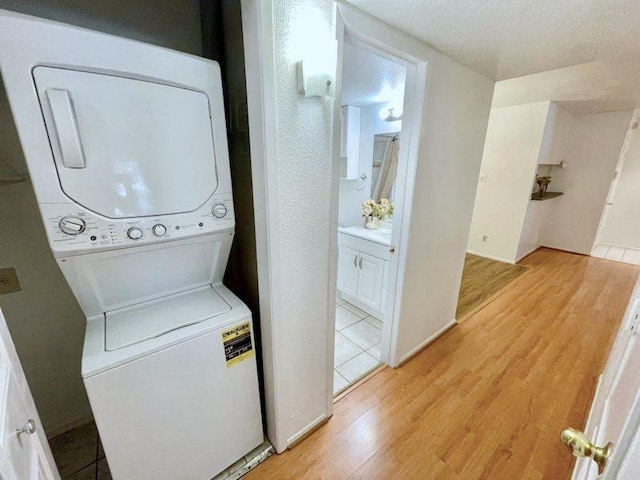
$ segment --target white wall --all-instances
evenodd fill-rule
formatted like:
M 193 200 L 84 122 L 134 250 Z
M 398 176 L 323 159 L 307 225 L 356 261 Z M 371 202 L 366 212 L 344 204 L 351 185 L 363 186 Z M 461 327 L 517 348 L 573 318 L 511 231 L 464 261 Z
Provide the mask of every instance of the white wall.
M 425 121 L 422 132 L 423 140 L 418 160 L 403 292 L 401 302 L 402 327 L 398 334 L 398 352 L 403 359 L 420 347 L 422 343 L 454 320 L 471 218 L 493 90 L 494 82 L 443 55 L 435 54 L 432 62 L 425 108 Z
M 547 204 L 548 208 L 544 219 L 540 242 L 543 246 L 589 255 L 591 251 L 608 192 L 632 115 L 632 111 L 576 115 L 569 137 L 565 168 L 553 167 L 551 173 L 552 179 L 550 190 L 564 192 L 563 196 L 539 203 Z M 635 184 L 633 199 L 639 199 L 638 186 L 640 182 L 638 177 Z M 640 207 L 640 200 L 635 207 Z M 640 223 L 634 220 L 633 225 Z M 625 231 L 629 231 L 626 224 Z
M 539 247 L 541 243 L 542 232 L 548 211 L 553 208 L 553 204 L 554 200 L 540 201 L 533 201 L 529 200 L 527 208 L 525 218 L 517 251 L 515 260 L 518 261 Z
M 298 93 L 295 65 L 311 42 L 317 41 L 325 49 L 331 46 L 334 4 L 332 0 L 243 0 L 242 7 L 249 108 L 259 282 L 263 340 L 263 352 L 268 436 L 279 453 L 310 427 L 323 420 L 328 414 L 328 367 L 331 363 L 329 351 L 334 332 L 329 327 L 330 311 L 334 311 L 335 291 L 330 292 L 329 285 L 331 251 L 335 251 L 337 225 L 332 225 L 331 215 L 334 210 L 332 184 L 338 173 L 332 166 L 334 101 L 318 98 L 306 98 Z
M 623 164 L 616 181 L 615 192 L 611 199 L 612 205 L 607 207 L 607 211 L 600 232 L 598 243 L 636 249 L 640 249 L 640 223 L 639 219 L 640 205 L 640 138 L 639 129 L 634 129 L 623 160 Z M 633 114 L 636 121 L 639 115 L 637 109 Z
M 280 323 L 282 339 L 278 354 L 283 366 L 283 406 L 286 413 L 286 431 L 290 442 L 301 432 L 326 413 L 326 391 L 327 341 L 333 333 L 328 330 L 329 307 L 328 303 L 329 251 L 328 243 L 331 231 L 332 137 L 332 102 L 319 98 L 305 98 L 298 93 L 294 65 L 300 43 L 309 32 L 304 30 L 309 26 L 298 23 L 302 18 L 313 18 L 329 35 L 333 26 L 333 2 L 329 0 L 273 0 L 274 50 L 275 54 L 277 134 L 277 165 L 279 188 L 278 219 L 279 224 L 281 285 L 286 297 L 282 303 L 281 317 L 275 320 Z
M 84 336 L 85 320 L 50 251 L 42 225 L 31 183 L 22 183 L 10 186 L 0 186 L 0 267 L 15 267 L 22 287 L 22 292 L 0 296 L 0 301 L 44 426 L 50 435 L 90 415 L 90 409 L 80 374 L 81 354 Z M 147 0 L 100 2 L 88 2 L 81 0 L 54 2 L 46 0 L 0 0 L 0 7 L 116 34 L 197 54 L 201 53 L 200 21 L 198 4 L 189 0 Z M 3 161 L 26 174 L 26 167 L 4 91 L 0 84 L 0 175 L 6 174 Z
M 518 248 L 534 180 L 550 102 L 541 102 L 526 105 L 496 108 L 491 110 L 482 160 L 480 175 L 487 175 L 487 182 L 478 182 L 468 247 L 469 252 L 512 263 L 517 259 Z M 488 236 L 487 242 L 481 241 L 484 235 Z
M 374 144 L 374 136 L 378 134 L 397 132 L 401 130 L 401 121 L 388 122 L 380 119 L 379 111 L 383 104 L 361 107 L 361 116 L 359 144 L 359 173 L 368 175 L 363 189 L 359 191 L 354 188 L 357 183 L 359 188 L 362 184 L 357 180 L 340 179 L 339 208 L 339 226 L 347 226 L 363 225 L 363 221 L 360 211 L 360 207 L 363 202 L 371 197 L 372 168 Z

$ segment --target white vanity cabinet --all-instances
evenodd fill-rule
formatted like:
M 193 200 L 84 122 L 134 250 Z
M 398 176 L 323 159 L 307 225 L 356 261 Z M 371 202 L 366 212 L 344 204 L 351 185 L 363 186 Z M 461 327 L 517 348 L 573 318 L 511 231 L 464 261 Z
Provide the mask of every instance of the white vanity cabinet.
M 343 299 L 363 310 L 379 320 L 383 320 L 387 287 L 388 260 L 390 256 L 389 245 L 344 233 L 338 233 L 338 272 L 337 287 Z

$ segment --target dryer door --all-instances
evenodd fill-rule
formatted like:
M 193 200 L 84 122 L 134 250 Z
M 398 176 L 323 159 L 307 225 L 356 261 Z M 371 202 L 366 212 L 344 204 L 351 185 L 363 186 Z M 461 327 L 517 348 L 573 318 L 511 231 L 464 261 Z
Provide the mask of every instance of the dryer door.
M 139 217 L 191 212 L 202 206 L 215 191 L 217 184 L 213 137 L 208 96 L 203 92 L 141 80 L 105 74 L 39 66 L 32 70 L 62 190 L 73 201 L 98 214 L 111 218 Z

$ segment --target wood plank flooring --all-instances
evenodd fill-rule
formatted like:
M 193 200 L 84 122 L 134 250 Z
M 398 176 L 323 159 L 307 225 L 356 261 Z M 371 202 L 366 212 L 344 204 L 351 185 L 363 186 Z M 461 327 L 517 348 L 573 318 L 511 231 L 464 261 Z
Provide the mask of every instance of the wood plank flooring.
M 514 265 L 485 258 L 470 254 L 466 254 L 464 268 L 456 314 L 458 321 L 466 320 L 464 317 L 500 291 L 519 276 L 526 271 L 526 267 L 522 265 Z
M 595 386 L 639 272 L 638 267 L 542 248 L 524 260 L 529 270 L 512 282 L 505 293 L 462 324 L 454 328 L 399 369 L 385 369 L 336 403 L 333 416 L 330 421 L 293 449 L 269 459 L 247 475 L 244 479 L 428 479 L 449 480 L 500 479 L 512 480 L 569 479 L 574 459 L 559 443 L 559 432 L 567 426 L 584 427 Z

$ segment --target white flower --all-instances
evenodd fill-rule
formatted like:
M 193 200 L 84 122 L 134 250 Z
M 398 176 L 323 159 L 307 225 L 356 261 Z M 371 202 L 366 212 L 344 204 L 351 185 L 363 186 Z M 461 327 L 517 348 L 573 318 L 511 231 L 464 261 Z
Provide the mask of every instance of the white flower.
M 361 211 L 362 216 L 365 217 L 373 216 L 379 218 L 380 214 L 380 207 L 373 199 L 368 199 L 362 204 Z
M 392 215 L 394 210 L 394 206 L 392 202 L 388 199 L 384 198 L 382 198 L 379 203 L 380 213 L 381 217 L 386 217 Z

